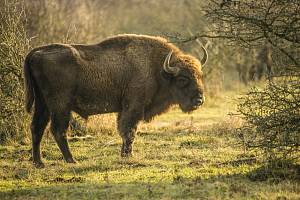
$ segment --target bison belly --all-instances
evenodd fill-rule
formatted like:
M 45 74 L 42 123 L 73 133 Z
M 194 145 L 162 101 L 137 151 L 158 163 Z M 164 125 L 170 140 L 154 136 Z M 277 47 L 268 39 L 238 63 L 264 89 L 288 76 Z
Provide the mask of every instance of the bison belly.
M 109 73 L 109 70 L 101 68 L 93 67 L 90 65 L 89 67 L 85 67 L 83 70 L 78 73 L 76 91 L 74 95 L 73 108 L 74 111 L 83 116 L 87 116 L 92 115 L 106 113 L 119 112 L 121 109 L 121 107 L 123 88 L 125 84 L 120 82 L 120 78 L 116 77 L 116 73 Z
M 100 91 L 87 90 L 83 93 L 77 93 L 74 98 L 72 110 L 80 115 L 85 118 L 91 115 L 101 114 L 104 113 L 108 113 L 117 112 L 121 110 L 121 104 L 119 98 L 116 97 L 116 95 L 112 95 L 110 92 L 104 93 Z

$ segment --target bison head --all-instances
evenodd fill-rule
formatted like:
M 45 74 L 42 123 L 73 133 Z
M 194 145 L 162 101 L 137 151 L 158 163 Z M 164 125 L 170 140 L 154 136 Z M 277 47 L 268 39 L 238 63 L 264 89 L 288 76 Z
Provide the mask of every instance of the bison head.
M 164 77 L 168 79 L 170 83 L 170 91 L 175 102 L 179 104 L 180 107 L 183 112 L 190 112 L 196 109 L 204 103 L 203 87 L 202 78 L 202 74 L 201 67 L 206 63 L 207 59 L 207 53 L 206 49 L 202 45 L 202 49 L 204 50 L 204 56 L 200 62 L 195 58 L 191 56 L 182 54 L 174 55 L 172 59 L 173 50 L 166 56 L 163 67 L 163 71 Z

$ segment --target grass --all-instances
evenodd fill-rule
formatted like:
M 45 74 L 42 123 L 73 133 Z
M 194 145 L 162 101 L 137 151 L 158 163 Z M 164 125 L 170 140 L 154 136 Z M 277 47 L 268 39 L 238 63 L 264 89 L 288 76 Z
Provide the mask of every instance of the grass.
M 67 164 L 62 160 L 62 156 L 51 136 L 47 134 L 43 141 L 42 152 L 46 167 L 42 169 L 35 169 L 32 165 L 30 159 L 30 144 L 24 145 L 13 145 L 0 147 L 0 199 L 153 199 L 300 199 L 299 179 L 284 179 L 276 180 L 271 178 L 253 179 L 253 175 L 264 165 L 256 156 L 244 151 L 242 147 L 236 145 L 236 140 L 233 134 L 233 128 L 240 124 L 241 120 L 236 117 L 231 117 L 227 115 L 230 111 L 234 111 L 235 103 L 232 99 L 233 93 L 228 92 L 211 101 L 201 109 L 189 115 L 183 113 L 176 108 L 157 118 L 149 124 L 141 124 L 138 131 L 134 148 L 134 157 L 126 159 L 120 158 L 121 139 L 116 132 L 113 115 L 109 115 L 91 118 L 88 123 L 88 127 L 93 128 L 93 134 L 88 137 L 72 137 L 69 141 L 74 156 L 77 160 L 78 164 Z

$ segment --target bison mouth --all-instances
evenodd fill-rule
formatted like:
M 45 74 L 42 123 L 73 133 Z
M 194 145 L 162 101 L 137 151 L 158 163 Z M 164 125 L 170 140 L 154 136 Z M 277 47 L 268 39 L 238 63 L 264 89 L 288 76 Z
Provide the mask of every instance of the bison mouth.
M 202 104 L 203 103 L 199 104 L 195 104 L 183 105 L 179 105 L 181 110 L 186 113 L 189 113 L 199 108 Z
M 196 97 L 198 98 L 192 98 L 189 102 L 189 103 L 184 104 L 180 104 L 180 107 L 182 111 L 188 113 L 193 111 L 199 108 L 204 102 L 204 96 L 203 98 L 201 97 L 202 98 Z

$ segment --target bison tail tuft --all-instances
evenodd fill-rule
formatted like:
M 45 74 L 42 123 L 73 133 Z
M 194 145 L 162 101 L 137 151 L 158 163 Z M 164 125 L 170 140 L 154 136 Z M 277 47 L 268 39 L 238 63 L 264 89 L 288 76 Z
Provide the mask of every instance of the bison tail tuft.
M 28 113 L 32 112 L 31 111 L 32 106 L 34 101 L 34 92 L 33 83 L 33 79 L 30 68 L 30 54 L 28 54 L 25 59 L 24 68 L 24 81 L 25 99 L 25 108 Z

